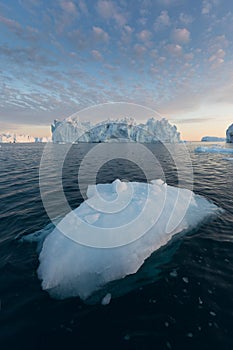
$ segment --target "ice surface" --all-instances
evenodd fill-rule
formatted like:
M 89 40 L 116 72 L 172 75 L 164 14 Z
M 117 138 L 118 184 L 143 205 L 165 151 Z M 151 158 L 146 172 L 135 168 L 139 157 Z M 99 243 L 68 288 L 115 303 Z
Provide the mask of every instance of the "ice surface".
M 109 293 L 107 293 L 103 299 L 102 298 L 101 304 L 104 306 L 109 304 L 111 300 L 111 294 Z
M 197 147 L 195 150 L 195 152 L 200 153 L 214 153 L 233 154 L 233 148 L 225 148 L 218 146 L 214 146 L 216 147 Z
M 121 279 L 130 274 L 135 274 L 149 256 L 155 251 L 166 244 L 175 234 L 187 232 L 199 225 L 203 220 L 219 211 L 218 207 L 204 198 L 186 189 L 181 189 L 167 185 L 161 180 L 154 181 L 150 184 L 133 182 L 125 183 L 117 180 L 110 184 L 99 184 L 88 189 L 88 199 L 77 208 L 65 216 L 53 230 L 47 233 L 39 257 L 40 264 L 38 270 L 38 275 L 42 282 L 42 288 L 48 291 L 51 296 L 60 299 L 77 296 L 85 299 L 111 281 Z M 97 246 L 90 246 L 80 243 L 80 239 L 95 245 L 96 240 L 100 245 L 113 248 L 102 248 Z M 119 237 L 128 244 L 117 246 L 113 245 L 119 243 Z M 43 236 L 42 230 L 40 234 L 36 233 L 36 240 L 39 241 L 39 236 Z M 185 202 L 189 203 L 188 211 L 184 210 Z M 60 231 L 66 228 L 66 236 Z
M 89 122 L 82 122 L 74 118 L 68 118 L 62 121 L 55 120 L 51 127 L 53 142 L 58 143 L 96 142 L 132 142 L 151 143 L 160 141 L 163 142 L 180 142 L 180 134 L 177 130 L 176 126 L 170 124 L 167 119 L 156 120 L 153 118 L 148 119 L 145 124 L 137 124 L 133 118 L 127 118 L 115 120 L 109 120 L 96 124 L 92 124 Z

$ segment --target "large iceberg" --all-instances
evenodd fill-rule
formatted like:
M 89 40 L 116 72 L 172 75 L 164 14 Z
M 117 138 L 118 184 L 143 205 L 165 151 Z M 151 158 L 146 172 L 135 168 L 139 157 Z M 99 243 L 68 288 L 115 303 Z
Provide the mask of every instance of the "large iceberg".
M 229 143 L 233 143 L 233 124 L 231 124 L 226 131 L 226 142 Z
M 135 119 L 131 118 L 126 118 L 114 120 L 108 120 L 97 124 L 93 124 L 90 122 L 84 122 L 76 118 L 70 117 L 62 121 L 55 120 L 51 127 L 53 143 L 67 143 L 90 142 L 132 142 L 151 143 L 160 141 L 163 142 L 170 142 L 172 143 L 180 141 L 180 134 L 177 130 L 176 126 L 169 123 L 167 119 L 157 120 L 153 118 L 148 119 L 145 124 L 137 124 Z
M 78 296 L 84 300 L 103 287 L 107 288 L 109 282 L 123 278 L 130 274 L 135 274 L 152 253 L 168 243 L 174 235 L 187 232 L 195 228 L 205 219 L 217 213 L 220 209 L 203 197 L 195 194 L 191 190 L 169 186 L 161 180 L 154 180 L 149 183 L 127 182 L 116 180 L 110 184 L 89 185 L 87 192 L 88 199 L 77 208 L 66 215 L 49 234 L 48 227 L 41 231 L 44 241 L 39 257 L 40 264 L 38 270 L 39 277 L 42 281 L 42 288 L 47 291 L 53 297 L 60 299 Z M 38 240 L 38 232 L 28 239 L 33 241 Z

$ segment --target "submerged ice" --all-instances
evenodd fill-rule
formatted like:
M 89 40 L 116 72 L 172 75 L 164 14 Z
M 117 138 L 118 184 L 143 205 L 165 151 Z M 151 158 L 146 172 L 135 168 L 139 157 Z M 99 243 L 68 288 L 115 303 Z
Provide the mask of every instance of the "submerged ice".
M 136 273 L 150 255 L 161 247 L 167 244 L 175 234 L 186 232 L 196 227 L 206 218 L 218 212 L 219 208 L 204 198 L 195 194 L 190 190 L 169 186 L 161 180 L 155 180 L 150 183 L 126 182 L 117 180 L 110 184 L 101 184 L 89 186 L 87 193 L 88 199 L 77 208 L 65 216 L 53 230 L 44 240 L 39 257 L 40 264 L 38 270 L 39 277 L 42 281 L 42 288 L 47 291 L 53 297 L 61 299 L 77 296 L 83 299 L 87 298 L 93 293 L 112 281 L 123 278 L 128 275 Z

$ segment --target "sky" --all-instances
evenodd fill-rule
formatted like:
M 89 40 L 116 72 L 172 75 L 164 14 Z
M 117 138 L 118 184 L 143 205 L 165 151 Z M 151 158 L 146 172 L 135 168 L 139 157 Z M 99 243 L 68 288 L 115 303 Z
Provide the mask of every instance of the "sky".
M 225 130 L 233 120 L 233 2 L 228 0 L 60 0 L 55 1 L 47 0 L 0 0 L 0 133 L 6 131 L 30 134 L 34 136 L 48 136 L 50 132 L 50 125 L 55 118 L 61 120 L 78 111 L 97 104 L 112 102 L 123 102 L 139 104 L 155 110 L 177 125 L 183 140 L 197 140 L 206 135 L 225 136 Z M 136 116 L 142 121 L 144 116 Z M 91 119 L 96 119 L 92 114 Z

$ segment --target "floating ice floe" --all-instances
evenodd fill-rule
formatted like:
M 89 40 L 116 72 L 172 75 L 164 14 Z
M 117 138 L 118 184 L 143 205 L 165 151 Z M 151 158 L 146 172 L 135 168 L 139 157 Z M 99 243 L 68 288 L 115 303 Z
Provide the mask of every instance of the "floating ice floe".
M 219 146 L 213 147 L 205 147 L 199 146 L 201 147 L 197 147 L 195 150 L 196 153 L 212 153 L 233 154 L 233 148 L 224 148 Z
M 77 208 L 66 215 L 57 225 L 52 232 L 47 229 L 41 230 L 42 246 L 39 238 L 40 234 L 30 235 L 27 239 L 40 243 L 40 249 L 38 275 L 42 282 L 42 288 L 47 291 L 53 297 L 60 299 L 78 296 L 84 300 L 110 282 L 116 280 L 121 279 L 130 274 L 135 274 L 152 253 L 168 243 L 174 235 L 187 232 L 197 227 L 204 220 L 221 211 L 217 206 L 203 197 L 195 194 L 190 190 L 169 186 L 161 180 L 155 180 L 150 183 L 126 182 L 117 180 L 109 184 L 101 184 L 89 186 L 87 193 L 88 198 Z M 105 295 L 109 296 L 101 301 L 106 305 L 110 300 L 110 295 L 106 289 Z
M 225 142 L 226 140 L 226 138 L 219 137 L 213 136 L 204 136 L 203 138 L 202 136 L 201 142 Z
M 228 161 L 233 161 L 233 157 L 225 157 L 221 159 Z

